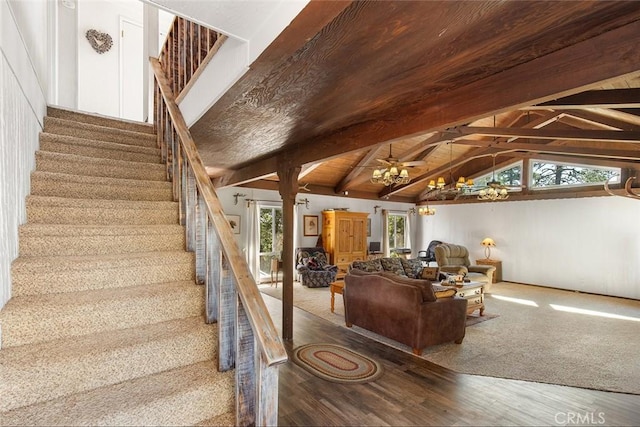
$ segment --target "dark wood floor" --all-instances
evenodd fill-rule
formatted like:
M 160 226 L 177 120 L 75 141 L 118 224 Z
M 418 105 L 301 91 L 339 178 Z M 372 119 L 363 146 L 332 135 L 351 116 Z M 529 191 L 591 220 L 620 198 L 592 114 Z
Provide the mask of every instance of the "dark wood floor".
M 384 366 L 385 374 L 373 383 L 349 385 L 328 382 L 312 375 L 290 361 L 280 368 L 279 425 L 327 426 L 332 425 L 416 425 L 435 426 L 470 425 L 477 426 L 562 425 L 640 426 L 640 396 L 457 373 L 377 342 L 294 307 L 294 339 L 286 344 L 288 351 L 302 344 L 324 342 L 341 344 L 378 360 Z M 281 301 L 265 295 L 264 298 L 277 326 L 281 327 Z

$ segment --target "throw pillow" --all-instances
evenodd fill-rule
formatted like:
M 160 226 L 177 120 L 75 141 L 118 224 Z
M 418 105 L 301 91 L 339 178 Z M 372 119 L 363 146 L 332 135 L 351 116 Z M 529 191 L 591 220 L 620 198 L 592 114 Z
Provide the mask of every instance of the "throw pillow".
M 456 288 L 447 287 L 436 285 L 432 285 L 433 290 L 436 297 L 437 298 L 449 298 L 454 296 L 457 292 Z
M 405 273 L 407 277 L 412 278 L 421 278 L 422 266 L 422 261 L 418 259 L 408 259 L 400 258 L 401 263 L 403 267 Z
M 380 258 L 380 262 L 385 272 L 390 272 L 396 274 L 400 276 L 408 277 L 399 258 Z
M 377 272 L 384 271 L 379 259 L 373 259 L 375 260 L 363 261 L 355 261 L 351 264 L 351 268 L 368 272 Z
M 317 270 L 321 268 L 319 264 L 318 259 L 315 257 L 308 257 L 310 258 L 305 258 L 305 263 L 303 264 L 311 270 Z
M 320 267 L 324 268 L 328 263 L 326 256 L 326 254 L 322 252 L 315 252 L 313 255 L 313 256 L 317 261 Z

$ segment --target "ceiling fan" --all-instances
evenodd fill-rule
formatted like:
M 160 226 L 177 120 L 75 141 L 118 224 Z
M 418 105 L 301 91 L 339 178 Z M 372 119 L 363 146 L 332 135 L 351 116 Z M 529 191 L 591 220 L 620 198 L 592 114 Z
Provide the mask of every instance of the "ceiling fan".
M 390 143 L 389 153 L 389 157 L 382 159 L 375 159 L 384 165 L 382 168 L 374 170 L 370 181 L 375 184 L 384 184 L 385 186 L 389 186 L 393 184 L 405 184 L 409 183 L 410 179 L 407 168 L 422 165 L 423 165 L 427 162 L 421 161 L 400 162 L 399 159 L 393 157 L 391 144 Z
M 375 159 L 380 163 L 389 168 L 396 166 L 396 168 L 403 168 L 420 166 L 424 166 L 427 162 L 423 160 L 412 161 L 400 162 L 398 158 L 393 157 L 392 152 L 392 146 L 390 143 L 389 148 L 389 157 L 382 159 Z

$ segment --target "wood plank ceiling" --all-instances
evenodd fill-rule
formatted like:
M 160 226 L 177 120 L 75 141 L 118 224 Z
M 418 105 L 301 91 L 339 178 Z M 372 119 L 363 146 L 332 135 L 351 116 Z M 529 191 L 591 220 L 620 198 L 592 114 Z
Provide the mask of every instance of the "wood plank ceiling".
M 628 175 L 640 172 L 640 2 L 636 1 L 403 1 L 311 2 L 252 65 L 250 70 L 190 129 L 217 186 L 241 185 L 276 189 L 278 164 L 302 165 L 299 184 L 314 193 L 376 199 L 381 198 L 418 203 L 427 198 L 426 183 L 439 175 L 476 177 L 491 170 L 493 153 L 499 165 L 530 157 L 624 167 Z M 424 166 L 410 168 L 411 183 L 387 187 L 369 182 L 377 158 L 387 158 L 390 149 L 401 161 L 425 160 Z

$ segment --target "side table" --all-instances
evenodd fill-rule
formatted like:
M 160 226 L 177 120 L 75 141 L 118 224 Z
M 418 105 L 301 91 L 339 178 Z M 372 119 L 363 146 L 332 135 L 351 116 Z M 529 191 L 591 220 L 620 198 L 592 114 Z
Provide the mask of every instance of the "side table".
M 457 291 L 456 296 L 466 299 L 468 301 L 467 312 L 468 315 L 479 309 L 480 316 L 483 316 L 485 307 L 484 304 L 484 284 L 480 282 L 470 282 L 460 285 L 456 285 Z
M 271 280 L 271 285 L 273 285 L 274 281 L 274 272 L 275 274 L 275 285 L 277 289 L 278 281 L 278 275 L 283 266 L 283 261 L 274 258 L 272 259 L 271 260 L 270 270 Z
M 496 267 L 496 269 L 493 276 L 493 280 L 492 283 L 502 282 L 502 261 L 500 260 L 488 259 L 478 259 L 480 260 L 476 260 L 476 264 L 479 265 L 490 265 Z
M 334 312 L 335 300 L 335 293 L 343 295 L 344 283 L 344 281 L 335 281 L 330 284 L 330 290 L 331 296 L 330 309 L 332 313 Z

